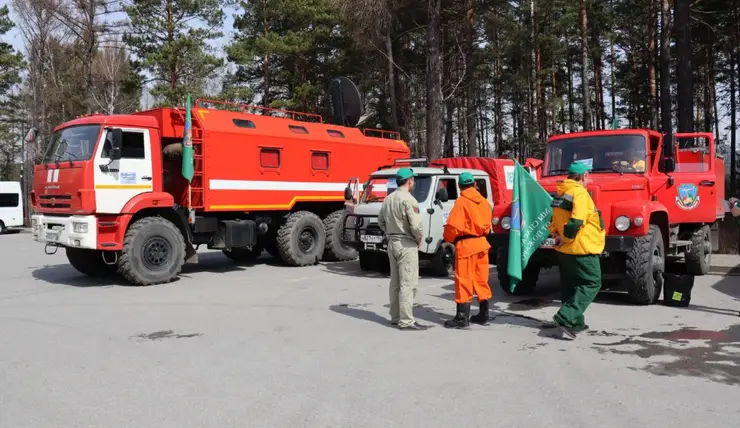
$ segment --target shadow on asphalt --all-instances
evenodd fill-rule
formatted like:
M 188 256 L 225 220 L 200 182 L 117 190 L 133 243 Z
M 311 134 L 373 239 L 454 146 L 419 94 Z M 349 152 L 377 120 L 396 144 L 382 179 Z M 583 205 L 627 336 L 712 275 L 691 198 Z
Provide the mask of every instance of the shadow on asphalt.
M 353 277 L 374 278 L 389 278 L 390 274 L 390 270 L 382 271 L 361 271 L 358 259 L 353 261 L 339 262 L 333 262 L 321 263 L 325 271 L 334 274 Z M 441 278 L 432 274 L 430 269 L 426 264 L 422 264 L 420 268 L 420 278 Z
M 61 264 L 57 265 L 47 265 L 32 270 L 32 276 L 36 279 L 53 284 L 84 288 L 95 287 L 130 286 L 119 274 L 104 278 L 92 278 L 80 273 L 69 264 Z M 279 262 L 264 253 L 256 262 L 246 263 L 236 263 L 219 252 L 199 253 L 199 264 L 187 264 L 183 266 L 181 273 L 173 282 L 178 281 L 182 278 L 190 278 L 192 273 L 225 273 L 245 270 L 253 266 L 262 264 L 280 266 Z

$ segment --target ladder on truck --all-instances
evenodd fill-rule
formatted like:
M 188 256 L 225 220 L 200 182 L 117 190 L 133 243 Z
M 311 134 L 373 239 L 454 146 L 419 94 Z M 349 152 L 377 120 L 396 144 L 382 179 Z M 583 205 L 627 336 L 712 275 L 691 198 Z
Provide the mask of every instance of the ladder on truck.
M 204 147 L 204 132 L 199 117 L 191 112 L 191 131 L 192 139 L 194 171 L 192 180 L 190 184 L 189 199 L 189 209 L 194 210 L 202 209 L 205 205 L 204 196 L 204 166 L 205 158 Z M 177 111 L 185 124 L 185 108 L 178 108 Z

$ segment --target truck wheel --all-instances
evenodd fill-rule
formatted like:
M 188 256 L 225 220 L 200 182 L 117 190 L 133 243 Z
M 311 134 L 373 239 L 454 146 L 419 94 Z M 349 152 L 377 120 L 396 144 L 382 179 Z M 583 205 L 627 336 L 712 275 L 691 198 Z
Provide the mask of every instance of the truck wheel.
M 254 247 L 250 249 L 242 248 L 233 248 L 229 251 L 223 250 L 224 255 L 228 258 L 232 260 L 237 263 L 248 263 L 253 262 L 263 253 L 264 248 L 259 244 Z
M 323 223 L 319 217 L 313 213 L 306 211 L 299 211 L 290 214 L 283 225 L 279 228 L 277 236 L 277 248 L 280 255 L 284 262 L 291 266 L 303 266 L 314 265 L 318 263 L 324 251 L 326 242 L 326 234 Z
M 85 249 L 66 247 L 66 255 L 70 264 L 78 271 L 83 274 L 92 277 L 105 277 L 113 275 L 117 272 L 118 268 L 117 264 L 107 264 L 103 258 L 103 252 L 98 250 Z M 115 257 L 110 257 L 111 261 L 115 260 Z
M 508 247 L 498 248 L 496 256 L 496 263 L 497 275 L 501 288 L 506 294 L 513 295 L 527 295 L 532 293 L 536 288 L 540 272 L 540 266 L 531 263 L 526 266 L 523 272 L 523 276 L 522 281 L 518 284 L 513 292 L 510 289 L 510 278 L 508 274 Z
M 3 221 L 0 221 L 0 234 L 4 234 L 8 231 L 7 230 Z
M 442 243 L 440 247 L 431 260 L 431 271 L 433 275 L 441 277 L 447 277 L 454 274 L 455 256 L 455 249 L 454 245 L 447 243 Z
M 135 285 L 152 285 L 170 282 L 180 273 L 185 259 L 185 243 L 182 234 L 173 223 L 161 217 L 145 217 L 132 224 L 127 231 L 124 238 L 123 247 L 119 263 L 119 269 L 123 277 Z
M 706 225 L 695 231 L 691 239 L 692 243 L 685 253 L 686 268 L 688 273 L 694 275 L 706 275 L 709 271 L 711 265 L 712 245 L 711 231 L 709 226 Z
M 626 276 L 628 283 L 628 297 L 634 304 L 647 305 L 655 303 L 659 298 L 663 284 L 663 273 L 665 269 L 665 257 L 663 240 L 660 228 L 656 225 L 651 225 L 647 235 L 637 238 L 633 248 L 626 254 Z
M 323 260 L 328 261 L 349 261 L 357 258 L 358 252 L 353 248 L 342 244 L 342 230 L 347 211 L 343 209 L 332 213 L 323 220 L 324 227 L 326 232 L 326 244 L 323 255 Z

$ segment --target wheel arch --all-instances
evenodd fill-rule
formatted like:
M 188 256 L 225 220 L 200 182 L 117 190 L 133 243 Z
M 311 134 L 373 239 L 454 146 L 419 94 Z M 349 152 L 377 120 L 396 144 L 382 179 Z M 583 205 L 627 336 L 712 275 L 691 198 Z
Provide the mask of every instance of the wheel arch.
M 662 236 L 665 251 L 668 251 L 669 247 L 670 240 L 669 223 L 669 219 L 667 211 L 660 210 L 650 212 L 649 221 L 649 225 L 656 225 L 660 229 Z
M 172 208 L 154 207 L 148 207 L 138 211 L 131 217 L 125 229 L 127 230 L 137 221 L 143 218 L 150 217 L 161 217 L 169 221 L 175 225 L 182 235 L 186 243 L 190 243 L 192 240 L 192 235 L 186 219 L 182 213 Z

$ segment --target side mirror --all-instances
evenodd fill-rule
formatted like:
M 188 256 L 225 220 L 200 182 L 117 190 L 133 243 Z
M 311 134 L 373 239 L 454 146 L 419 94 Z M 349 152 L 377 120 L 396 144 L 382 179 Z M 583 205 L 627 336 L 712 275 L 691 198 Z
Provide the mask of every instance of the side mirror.
M 345 201 L 351 201 L 353 196 L 351 188 L 349 186 L 344 189 L 344 197 Z
M 122 139 L 123 141 L 122 130 L 119 128 L 114 128 L 109 131 L 111 138 L 111 148 L 109 154 L 109 159 L 112 161 L 121 159 L 122 155 Z
M 446 188 L 442 188 L 437 191 L 436 196 L 437 201 L 441 202 L 445 202 L 449 201 L 449 197 L 448 192 Z

